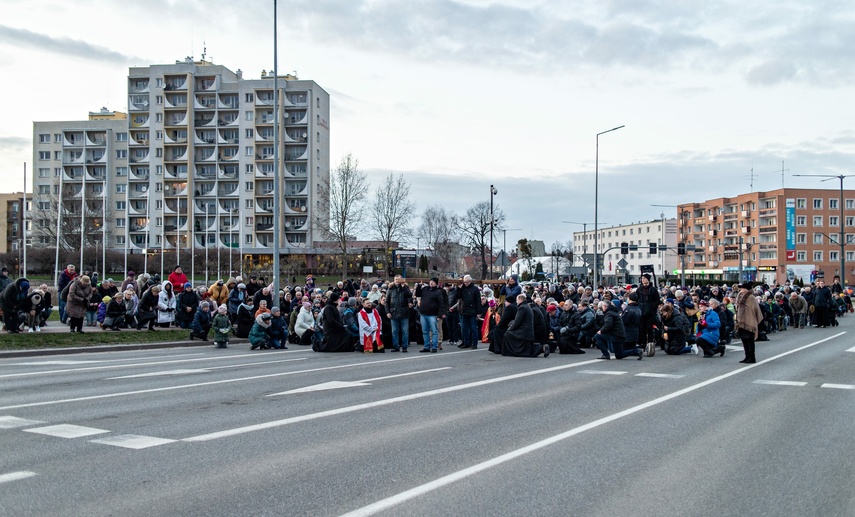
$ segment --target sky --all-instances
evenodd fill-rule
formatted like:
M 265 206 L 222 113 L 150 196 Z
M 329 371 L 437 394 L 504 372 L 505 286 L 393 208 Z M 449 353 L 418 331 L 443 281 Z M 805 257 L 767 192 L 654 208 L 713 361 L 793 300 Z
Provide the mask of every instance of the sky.
M 743 193 L 789 187 L 838 189 L 840 184 L 793 174 L 855 174 L 855 103 L 851 102 L 855 65 L 855 3 L 830 1 L 554 0 L 279 0 L 279 71 L 315 81 L 331 95 L 331 164 L 352 153 L 375 187 L 390 172 L 404 175 L 411 184 L 418 223 L 422 209 L 437 203 L 461 214 L 473 204 L 490 199 L 490 184 L 496 185 L 495 206 L 505 212 L 508 243 L 524 238 L 566 243 L 581 226 L 562 221 L 594 222 L 596 134 L 621 125 L 625 128 L 599 136 L 598 217 L 600 224 L 615 225 L 675 216 L 676 209 L 657 207 Z M 0 178 L 5 192 L 22 190 L 24 161 L 31 172 L 33 120 L 79 120 L 102 107 L 125 112 L 127 67 L 174 62 L 207 51 L 207 58 L 254 79 L 273 67 L 273 1 L 191 0 L 150 0 L 130 3 L 102 0 L 26 1 L 0 0 L 0 94 L 6 101 L 0 123 Z

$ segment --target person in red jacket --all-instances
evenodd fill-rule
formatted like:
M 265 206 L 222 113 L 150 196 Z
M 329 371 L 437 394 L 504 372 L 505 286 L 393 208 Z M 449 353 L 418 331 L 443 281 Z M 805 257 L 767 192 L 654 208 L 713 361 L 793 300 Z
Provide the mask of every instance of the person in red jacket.
M 187 283 L 187 276 L 184 274 L 181 266 L 177 265 L 174 269 L 172 273 L 168 276 L 168 280 L 173 286 L 174 293 L 176 296 L 183 293 L 185 283 Z

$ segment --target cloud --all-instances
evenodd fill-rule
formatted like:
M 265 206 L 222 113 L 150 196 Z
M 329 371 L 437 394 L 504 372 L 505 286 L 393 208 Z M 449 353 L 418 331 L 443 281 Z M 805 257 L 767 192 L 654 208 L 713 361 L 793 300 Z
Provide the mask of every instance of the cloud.
M 85 41 L 62 37 L 55 37 L 30 31 L 29 30 L 0 25 L 0 41 L 11 45 L 27 47 L 54 53 L 93 60 L 104 61 L 116 64 L 121 64 L 144 61 L 142 59 L 120 53 L 101 46 L 93 45 Z
M 0 155 L 8 153 L 19 152 L 22 150 L 31 146 L 31 140 L 27 138 L 8 136 L 4 137 L 0 136 Z

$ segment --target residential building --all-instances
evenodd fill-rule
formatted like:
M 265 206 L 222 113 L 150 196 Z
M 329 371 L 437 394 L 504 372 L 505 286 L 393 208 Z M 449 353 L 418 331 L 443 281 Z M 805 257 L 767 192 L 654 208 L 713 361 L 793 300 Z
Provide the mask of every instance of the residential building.
M 189 59 L 172 64 L 130 68 L 128 76 L 128 115 L 109 112 L 90 113 L 89 121 L 34 122 L 34 191 L 39 220 L 36 229 L 37 245 L 55 245 L 58 226 L 61 238 L 88 246 L 97 245 L 99 232 L 109 249 L 131 253 L 162 251 L 179 259 L 181 250 L 219 248 L 237 251 L 257 267 L 271 263 L 273 256 L 274 231 L 280 231 L 280 254 L 308 255 L 317 253 L 319 238 L 312 222 L 329 211 L 321 187 L 329 178 L 329 94 L 314 82 L 291 75 L 279 76 L 280 130 L 279 138 L 280 228 L 274 228 L 274 74 L 262 71 L 260 79 L 243 79 L 243 74 L 220 65 Z M 77 234 L 56 222 L 57 206 L 63 206 L 62 218 L 80 218 Z
M 598 237 L 597 248 L 602 256 L 599 276 L 605 283 L 618 284 L 622 282 L 630 282 L 637 283 L 642 273 L 642 266 L 650 267 L 658 280 L 668 281 L 675 276 L 674 271 L 677 266 L 678 260 L 676 253 L 677 235 L 676 219 L 668 219 L 664 218 L 629 224 L 598 228 Z M 595 253 L 595 231 L 587 230 L 573 233 L 573 254 L 577 265 L 583 265 L 584 255 Z M 621 247 L 624 243 L 638 248 L 625 254 L 621 253 Z M 594 265 L 592 260 L 587 265 L 592 275 Z M 655 245 L 657 252 L 651 253 L 651 244 Z M 627 261 L 624 266 L 619 265 L 621 260 Z M 659 250 L 664 245 L 667 249 Z
M 730 198 L 718 198 L 696 203 L 681 203 L 676 210 L 680 220 L 680 241 L 695 247 L 687 255 L 686 273 L 698 279 L 737 281 L 741 255 L 743 275 L 741 279 L 776 284 L 799 278 L 807 283 L 820 274 L 830 282 L 832 277 L 840 274 L 841 251 L 846 264 L 844 280 L 855 278 L 855 191 L 844 191 L 842 207 L 840 190 L 784 188 L 765 192 L 754 192 Z M 841 241 L 841 222 L 844 228 Z
M 31 231 L 31 219 L 29 212 L 31 208 L 32 196 L 27 193 L 26 207 L 22 207 L 24 201 L 22 192 L 14 193 L 0 193 L 0 219 L 4 220 L 5 224 L 0 226 L 0 253 L 6 253 L 18 251 L 22 249 L 26 232 L 27 245 L 30 245 Z M 13 270 L 12 264 L 3 264 Z M 26 225 L 24 218 L 26 211 Z

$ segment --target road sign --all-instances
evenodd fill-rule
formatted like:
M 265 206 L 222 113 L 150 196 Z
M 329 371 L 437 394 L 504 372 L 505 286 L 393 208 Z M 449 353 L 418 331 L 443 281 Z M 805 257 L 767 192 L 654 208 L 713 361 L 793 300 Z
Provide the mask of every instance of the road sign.
M 591 265 L 593 265 L 596 255 L 595 253 L 586 253 L 581 255 L 586 264 Z
M 621 259 L 621 260 L 617 262 L 617 266 L 622 269 L 626 269 L 626 267 L 628 264 L 628 263 L 625 259 Z

